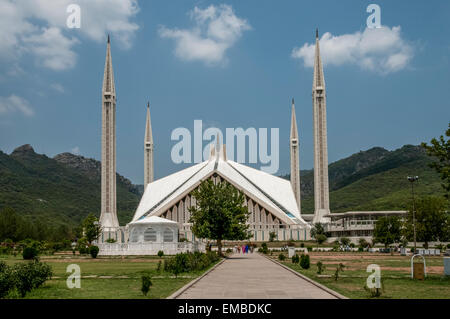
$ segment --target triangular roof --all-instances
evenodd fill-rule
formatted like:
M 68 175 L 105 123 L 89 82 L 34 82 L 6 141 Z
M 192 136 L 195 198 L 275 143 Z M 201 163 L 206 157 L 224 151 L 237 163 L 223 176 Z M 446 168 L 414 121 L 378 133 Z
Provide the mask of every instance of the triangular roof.
M 156 216 L 149 216 L 151 217 L 146 217 L 142 219 L 140 219 L 129 224 L 176 224 L 176 222 L 165 218 L 163 218 Z
M 279 219 L 288 224 L 299 224 L 306 225 L 306 222 L 301 218 L 290 181 L 284 179 L 250 167 L 226 159 L 225 154 L 225 147 L 219 149 L 218 153 L 212 146 L 210 159 L 148 184 L 132 220 L 132 222 L 144 219 L 148 216 L 157 216 L 163 213 L 198 186 L 203 181 L 215 173 L 219 175 L 261 206 L 275 215 Z

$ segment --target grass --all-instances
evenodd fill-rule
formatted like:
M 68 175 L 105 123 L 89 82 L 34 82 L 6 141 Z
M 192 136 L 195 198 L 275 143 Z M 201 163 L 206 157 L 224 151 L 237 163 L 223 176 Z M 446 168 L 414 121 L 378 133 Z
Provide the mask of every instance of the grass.
M 426 263 L 428 275 L 424 281 L 412 280 L 410 277 L 410 257 L 397 255 L 365 253 L 329 252 L 310 252 L 311 266 L 308 270 L 302 269 L 298 264 L 294 264 L 287 257 L 283 264 L 325 286 L 338 292 L 346 297 L 359 299 L 371 297 L 363 288 L 370 273 L 366 272 L 368 264 L 378 264 L 381 269 L 381 276 L 385 290 L 379 298 L 396 299 L 450 299 L 450 277 L 443 276 L 443 257 L 433 256 L 426 257 Z M 334 280 L 333 275 L 339 263 L 345 264 L 344 271 L 340 273 L 338 280 Z M 320 275 L 317 274 L 317 268 L 316 264 L 320 260 L 326 267 L 325 271 Z M 272 254 L 271 258 L 278 258 L 278 254 Z
M 105 299 L 144 299 L 148 298 L 155 299 L 165 298 L 206 271 L 201 271 L 179 274 L 177 278 L 171 274 L 163 271 L 157 272 L 158 261 L 162 260 L 162 269 L 164 257 L 141 257 L 113 258 L 99 257 L 95 259 L 82 256 L 62 255 L 60 256 L 42 256 L 41 261 L 48 263 L 53 269 L 53 277 L 40 288 L 28 293 L 25 298 L 30 299 L 90 299 L 94 298 Z M 66 273 L 66 267 L 71 264 L 76 264 L 80 266 L 81 272 L 81 288 L 69 289 L 66 284 L 67 277 L 72 273 Z M 146 298 L 141 291 L 141 277 L 144 273 L 151 276 L 152 285 Z M 20 262 L 24 262 L 21 257 L 5 256 L 0 256 L 0 259 L 11 265 Z

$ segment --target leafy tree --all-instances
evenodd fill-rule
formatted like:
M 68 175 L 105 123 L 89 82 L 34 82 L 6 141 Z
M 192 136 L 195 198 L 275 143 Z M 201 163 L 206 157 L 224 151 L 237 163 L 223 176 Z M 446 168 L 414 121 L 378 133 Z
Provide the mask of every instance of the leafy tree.
M 83 221 L 82 224 L 84 232 L 84 236 L 88 242 L 89 246 L 93 243 L 92 242 L 98 239 L 101 233 L 101 226 L 98 222 L 98 220 L 93 214 L 89 214 Z
M 239 191 L 230 184 L 225 182 L 215 184 L 210 178 L 200 184 L 199 188 L 193 191 L 192 195 L 196 200 L 197 205 L 189 208 L 191 215 L 190 222 L 193 223 L 192 231 L 196 237 L 212 239 L 217 241 L 218 251 L 219 255 L 222 255 L 222 240 L 244 240 L 250 238 L 247 222 L 249 214 L 248 208 L 244 206 L 244 194 Z
M 398 216 L 383 216 L 378 219 L 375 225 L 373 237 L 375 242 L 379 242 L 384 244 L 386 248 L 391 244 L 401 241 L 402 228 L 402 224 Z
M 300 266 L 304 269 L 309 269 L 310 267 L 310 256 L 308 255 L 302 254 L 300 258 Z
M 322 274 L 322 273 L 326 268 L 326 266 L 320 261 L 318 261 L 316 265 L 317 265 L 317 274 Z
M 424 242 L 424 247 L 428 249 L 428 242 L 433 241 L 446 241 L 450 240 L 450 217 L 446 210 L 446 200 L 440 197 L 432 196 L 420 198 L 416 201 L 415 207 L 416 229 L 416 239 L 420 242 Z M 409 241 L 413 241 L 413 213 L 411 208 L 407 215 L 407 217 L 404 223 L 404 235 Z
M 320 245 L 326 241 L 327 239 L 327 238 L 324 234 L 320 234 L 315 236 L 316 241 L 318 244 L 319 245 Z
M 148 293 L 149 292 L 150 288 L 152 285 L 151 279 L 149 275 L 144 275 L 141 277 L 142 281 L 142 285 L 141 290 L 145 297 Z
M 427 154 L 437 159 L 437 161 L 431 162 L 430 167 L 435 169 L 440 175 L 442 182 L 442 186 L 446 192 L 445 197 L 450 200 L 450 141 L 447 137 L 450 137 L 450 121 L 449 126 L 445 133 L 447 139 L 446 140 L 442 134 L 439 139 L 434 138 L 430 141 L 431 145 L 424 143 L 420 144 L 426 149 Z
M 367 247 L 368 245 L 369 247 L 369 243 L 365 240 L 367 239 L 361 238 L 358 241 L 359 247 L 363 249 Z
M 339 240 L 340 244 L 343 246 L 348 246 L 350 243 L 350 239 L 346 237 L 341 237 Z
M 269 235 L 269 241 L 272 242 L 275 240 L 276 236 L 277 236 L 275 232 L 270 232 Z
M 316 236 L 321 235 L 326 235 L 325 232 L 324 226 L 320 223 L 315 223 L 311 229 L 310 233 L 311 237 L 316 238 Z

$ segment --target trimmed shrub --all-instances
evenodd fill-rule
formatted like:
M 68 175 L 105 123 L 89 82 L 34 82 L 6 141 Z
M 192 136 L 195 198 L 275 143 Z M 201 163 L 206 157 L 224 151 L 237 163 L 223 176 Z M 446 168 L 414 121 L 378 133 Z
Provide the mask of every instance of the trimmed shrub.
M 317 265 L 317 274 L 322 274 L 322 273 L 325 269 L 326 268 L 324 264 L 320 261 L 318 261 L 316 265 Z
M 161 250 L 159 250 L 157 254 L 158 256 L 158 257 L 162 258 L 164 256 L 164 252 Z
M 89 252 L 92 258 L 96 258 L 98 254 L 99 250 L 99 247 L 97 246 L 93 246 L 95 245 L 91 246 L 89 249 Z
M 38 254 L 38 250 L 34 247 L 24 247 L 22 255 L 23 255 L 23 259 L 28 260 L 34 259 Z
M 306 255 L 302 254 L 300 260 L 300 266 L 304 269 L 309 269 L 310 267 L 310 259 L 309 255 Z
M 262 243 L 261 247 L 258 251 L 264 254 L 267 254 L 268 252 L 268 248 L 266 243 L 264 243 L 266 242 Z
M 284 261 L 286 257 L 285 256 L 283 253 L 281 253 L 278 255 L 278 259 L 281 261 Z
M 296 255 L 292 256 L 292 263 L 295 263 L 293 264 L 299 263 L 300 259 L 298 255 L 299 254 L 294 254 Z
M 304 246 L 305 246 L 303 242 L 300 244 L 301 249 L 302 248 L 304 248 Z
M 152 284 L 150 276 L 146 275 L 143 275 L 141 279 L 142 279 L 142 285 L 141 290 L 145 297 L 148 293 Z
M 108 243 L 114 243 L 117 241 L 113 238 L 109 238 L 105 241 Z
M 161 260 L 159 260 L 157 267 L 157 271 L 160 272 L 162 264 Z

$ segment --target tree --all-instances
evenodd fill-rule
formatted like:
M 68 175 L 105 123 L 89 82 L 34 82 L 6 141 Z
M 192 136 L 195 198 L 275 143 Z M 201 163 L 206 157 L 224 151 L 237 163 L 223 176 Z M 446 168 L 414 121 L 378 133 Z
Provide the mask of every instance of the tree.
M 245 195 L 239 191 L 230 184 L 226 182 L 222 182 L 215 184 L 210 178 L 200 184 L 199 188 L 193 191 L 192 195 L 196 200 L 197 205 L 189 208 L 191 215 L 190 222 L 193 223 L 192 230 L 195 236 L 199 238 L 206 238 L 218 241 L 217 242 L 219 256 L 222 255 L 222 240 L 244 240 L 250 238 L 247 221 L 249 216 L 248 208 L 244 206 Z
M 324 226 L 320 223 L 315 223 L 311 229 L 310 233 L 311 237 L 316 238 L 316 236 L 321 235 L 326 235 L 325 232 Z
M 277 235 L 275 232 L 270 232 L 269 235 L 269 241 L 272 242 L 273 242 Z
M 430 146 L 426 143 L 421 143 L 421 146 L 424 147 L 428 155 L 433 157 L 438 160 L 433 162 L 430 165 L 430 167 L 435 169 L 440 175 L 442 182 L 442 186 L 446 192 L 445 197 L 450 200 L 450 140 L 447 138 L 450 137 L 450 121 L 449 126 L 445 133 L 447 140 L 441 135 L 439 139 L 433 138 Z
M 327 239 L 327 237 L 323 234 L 318 234 L 320 235 L 316 235 L 316 237 L 315 237 L 318 244 L 319 245 L 320 245 L 326 241 Z
M 369 243 L 365 240 L 367 239 L 361 238 L 358 240 L 359 246 L 360 247 L 363 249 L 367 247 L 368 245 L 369 247 Z
M 375 242 L 379 242 L 384 244 L 386 249 L 390 244 L 392 244 L 400 241 L 401 237 L 402 228 L 402 224 L 398 216 L 383 216 L 378 219 L 375 225 L 373 237 Z
M 89 214 L 83 221 L 82 224 L 84 235 L 87 241 L 89 246 L 91 245 L 93 241 L 98 239 L 101 233 L 101 226 L 98 222 L 98 220 L 93 214 Z
M 348 246 L 350 242 L 350 239 L 347 237 L 341 237 L 339 240 L 340 244 L 343 246 Z
M 428 249 L 428 242 L 433 241 L 446 241 L 450 240 L 450 217 L 446 210 L 446 200 L 441 197 L 429 196 L 430 197 L 419 198 L 416 202 L 415 208 L 416 226 L 416 235 L 417 241 L 424 242 L 424 247 Z M 412 209 L 410 209 L 407 215 L 407 217 L 404 223 L 404 235 L 409 241 L 413 241 L 413 216 Z

